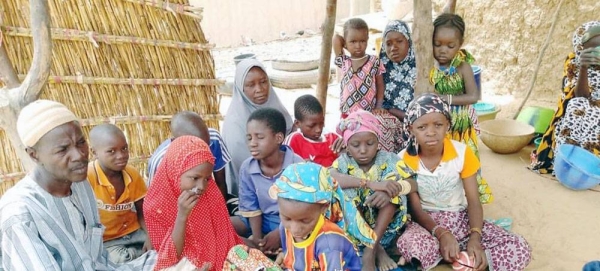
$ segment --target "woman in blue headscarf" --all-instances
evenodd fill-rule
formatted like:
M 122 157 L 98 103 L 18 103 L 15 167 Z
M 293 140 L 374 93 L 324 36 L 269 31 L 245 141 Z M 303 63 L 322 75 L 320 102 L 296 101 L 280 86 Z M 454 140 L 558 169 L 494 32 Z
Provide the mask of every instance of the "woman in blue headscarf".
M 406 140 L 402 137 L 403 131 L 403 126 L 402 122 L 408 105 L 414 98 L 414 88 L 416 80 L 416 65 L 415 52 L 411 36 L 410 29 L 406 23 L 402 21 L 396 20 L 388 23 L 384 31 L 382 48 L 379 56 L 385 67 L 386 71 L 383 75 L 385 86 L 383 105 L 384 109 L 388 110 L 389 114 L 378 114 L 376 115 L 381 123 L 382 136 L 380 139 L 380 145 L 386 150 L 392 152 L 397 153 L 402 149 L 403 141 Z

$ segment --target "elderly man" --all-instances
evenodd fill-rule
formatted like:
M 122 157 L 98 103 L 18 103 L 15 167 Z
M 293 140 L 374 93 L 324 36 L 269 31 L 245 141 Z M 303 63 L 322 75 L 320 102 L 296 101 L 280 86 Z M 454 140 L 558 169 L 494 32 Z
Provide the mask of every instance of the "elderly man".
M 108 261 L 102 238 L 104 227 L 100 222 L 94 194 L 89 184 L 86 180 L 89 149 L 80 125 L 75 115 L 62 104 L 46 100 L 37 100 L 22 109 L 17 122 L 17 130 L 27 152 L 36 164 L 35 168 L 12 188 L 5 193 L 0 200 L 0 217 L 1 269 L 10 270 L 152 270 L 157 254 L 153 250 L 126 265 L 118 266 Z

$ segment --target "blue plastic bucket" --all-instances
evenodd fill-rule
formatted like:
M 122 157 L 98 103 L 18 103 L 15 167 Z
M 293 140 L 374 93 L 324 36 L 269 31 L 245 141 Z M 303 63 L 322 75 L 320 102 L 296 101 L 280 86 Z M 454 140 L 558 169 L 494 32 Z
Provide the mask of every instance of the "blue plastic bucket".
M 474 65 L 473 64 L 472 68 L 474 75 L 476 85 L 479 92 L 480 94 L 481 92 L 481 78 L 482 68 L 478 66 Z
M 580 147 L 568 144 L 563 144 L 559 146 L 554 159 L 554 168 L 555 174 L 560 183 L 569 188 L 575 190 L 587 190 L 600 184 L 600 158 L 599 158 L 590 152 Z

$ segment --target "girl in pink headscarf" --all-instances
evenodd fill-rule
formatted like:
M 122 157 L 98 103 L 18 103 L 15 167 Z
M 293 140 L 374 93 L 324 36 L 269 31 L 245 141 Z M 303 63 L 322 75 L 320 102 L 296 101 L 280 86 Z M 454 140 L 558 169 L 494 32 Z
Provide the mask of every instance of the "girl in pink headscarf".
M 355 202 L 361 214 L 377 235 L 375 245 L 370 247 L 365 244 L 356 244 L 364 250 L 363 259 L 363 266 L 370 270 L 375 270 L 375 266 L 380 270 L 389 270 L 397 268 L 397 264 L 386 254 L 385 249 L 393 245 L 406 221 L 406 194 L 416 191 L 416 183 L 412 180 L 406 180 L 414 174 L 395 153 L 379 150 L 379 140 L 381 133 L 378 127 L 380 124 L 376 117 L 368 111 L 360 110 L 352 113 L 340 123 L 337 132 L 343 137 L 347 152 L 339 156 L 332 166 L 332 176 L 337 180 L 347 196 Z

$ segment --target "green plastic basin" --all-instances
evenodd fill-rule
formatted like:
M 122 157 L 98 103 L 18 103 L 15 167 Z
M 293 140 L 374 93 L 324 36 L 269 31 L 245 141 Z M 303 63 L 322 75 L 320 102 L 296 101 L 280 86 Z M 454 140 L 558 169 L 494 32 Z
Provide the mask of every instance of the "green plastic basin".
M 542 134 L 547 130 L 551 122 L 554 115 L 555 111 L 552 109 L 536 106 L 531 106 L 522 110 L 519 114 L 517 118 L 518 121 L 529 124 L 535 128 L 535 133 Z

